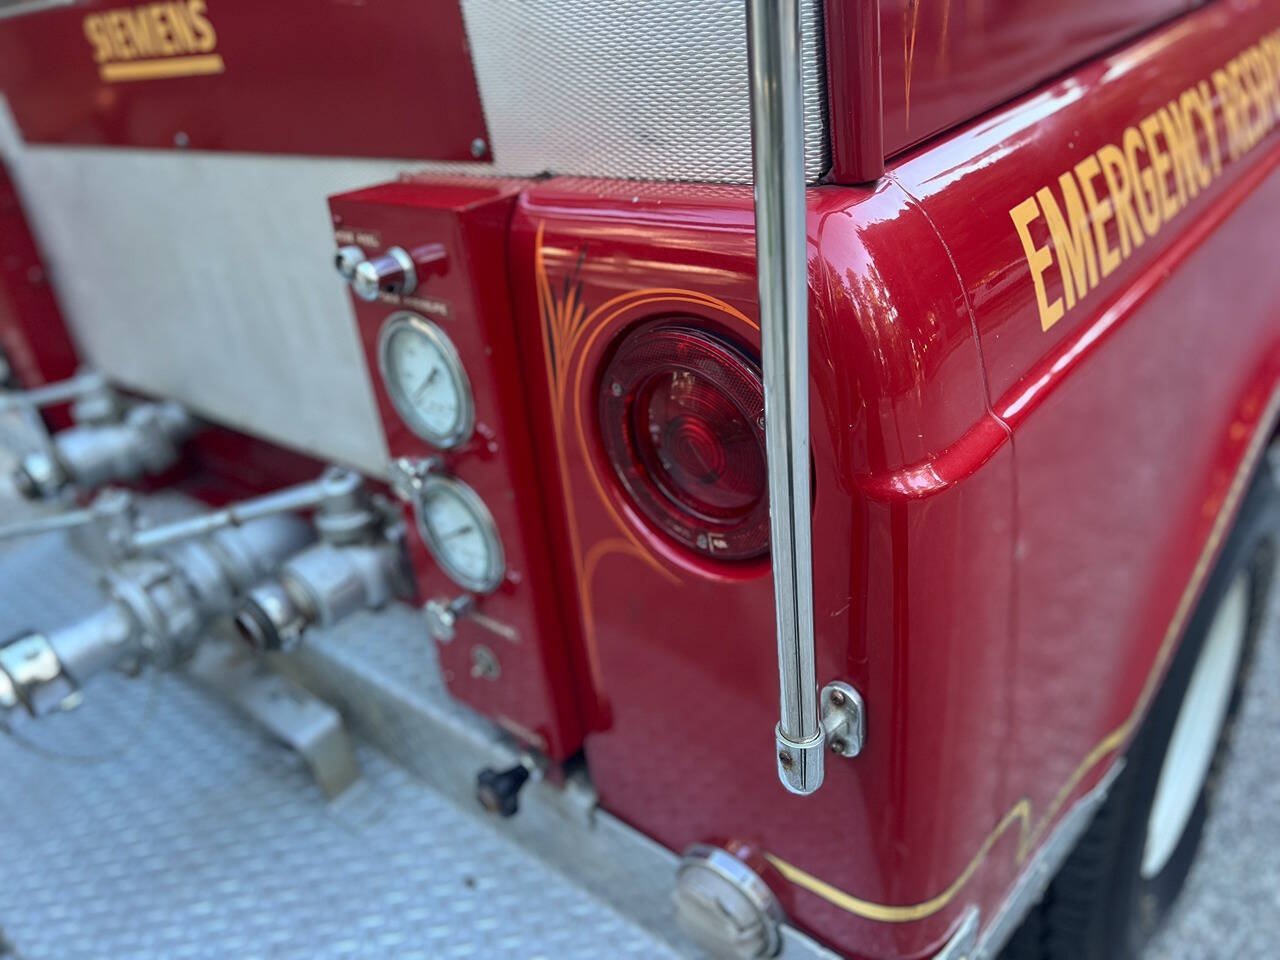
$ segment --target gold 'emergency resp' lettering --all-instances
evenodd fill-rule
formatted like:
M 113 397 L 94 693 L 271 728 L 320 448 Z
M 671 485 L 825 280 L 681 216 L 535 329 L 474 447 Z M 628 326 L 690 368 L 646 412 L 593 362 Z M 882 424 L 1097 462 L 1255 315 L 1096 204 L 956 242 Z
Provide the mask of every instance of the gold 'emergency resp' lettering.
M 1042 328 L 1047 331 L 1217 178 L 1227 161 L 1235 161 L 1256 146 L 1280 121 L 1280 34 L 1277 30 L 1121 133 L 1119 137 L 1083 159 L 1009 210 L 1029 268 Z M 1061 283 L 1062 295 L 1051 297 L 1046 278 L 1055 266 Z
M 206 75 L 222 73 L 225 67 L 221 56 L 216 53 L 217 34 L 208 14 L 206 0 L 166 0 L 133 7 L 127 7 L 91 14 L 84 18 L 83 28 L 103 80 L 109 82 Z

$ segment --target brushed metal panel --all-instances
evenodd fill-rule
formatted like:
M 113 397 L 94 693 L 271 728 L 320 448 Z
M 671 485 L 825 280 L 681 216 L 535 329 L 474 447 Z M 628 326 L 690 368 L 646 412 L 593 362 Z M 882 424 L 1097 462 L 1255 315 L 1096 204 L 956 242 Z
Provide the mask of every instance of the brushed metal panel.
M 329 194 L 384 181 L 404 167 L 397 163 L 88 149 L 26 147 L 0 132 L 0 148 L 13 171 L 74 335 L 88 360 L 125 385 L 180 400 L 209 419 L 380 475 L 385 469 L 386 447 L 346 290 L 332 270 L 332 234 L 325 199 Z

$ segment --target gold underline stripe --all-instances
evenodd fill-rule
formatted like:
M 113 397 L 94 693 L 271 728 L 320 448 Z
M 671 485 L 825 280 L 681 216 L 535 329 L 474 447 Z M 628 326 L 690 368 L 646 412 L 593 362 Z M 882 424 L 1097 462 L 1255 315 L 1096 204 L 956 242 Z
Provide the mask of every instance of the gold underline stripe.
M 219 54 L 208 54 L 102 64 L 100 68 L 101 79 L 108 82 L 117 82 L 221 74 L 225 69 L 224 61 Z
M 1009 829 L 1016 825 L 1020 826 L 1019 845 L 1023 843 L 1029 830 L 1031 810 L 1029 801 L 1024 798 L 1013 806 L 983 843 L 978 853 L 959 876 L 941 893 L 925 901 L 906 905 L 891 905 L 860 899 L 837 888 L 771 854 L 766 854 L 767 859 L 778 869 L 789 882 L 808 890 L 847 912 L 880 922 L 899 923 L 922 919 L 936 913 L 955 897 L 981 866 L 990 850 Z

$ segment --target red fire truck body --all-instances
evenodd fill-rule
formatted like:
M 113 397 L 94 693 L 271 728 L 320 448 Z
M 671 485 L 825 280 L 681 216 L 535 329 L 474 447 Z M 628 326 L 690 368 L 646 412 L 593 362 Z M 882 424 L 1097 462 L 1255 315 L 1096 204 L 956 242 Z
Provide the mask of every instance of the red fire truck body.
M 24 141 L 59 150 L 217 151 L 410 158 L 456 165 L 344 185 L 314 197 L 337 243 L 371 257 L 402 247 L 419 264 L 414 292 L 353 300 L 358 367 L 366 372 L 389 459 L 437 460 L 484 499 L 501 534 L 506 574 L 438 652 L 450 693 L 557 766 L 580 755 L 604 810 L 676 853 L 704 843 L 731 850 L 768 882 L 790 922 L 841 953 L 876 958 L 933 957 L 966 927 L 1016 923 L 1065 823 L 1112 782 L 1158 691 L 1280 416 L 1280 276 L 1273 251 L 1280 200 L 1280 4 L 1266 0 L 1023 3 L 976 0 L 827 4 L 818 32 L 824 159 L 807 193 L 814 626 L 817 681 L 846 680 L 866 703 L 866 745 L 855 759 L 828 758 L 825 785 L 810 797 L 783 791 L 769 744 L 779 698 L 773 586 L 767 551 L 727 560 L 694 545 L 639 505 L 609 437 L 610 404 L 631 389 L 614 363 L 630 338 L 691 328 L 755 354 L 761 346 L 753 193 L 747 184 L 611 178 L 592 161 L 512 170 L 488 128 L 458 3 L 329 5 L 313 10 L 210 2 L 151 5 L 171 54 L 150 55 L 118 3 L 87 3 L 0 20 L 0 82 Z M 25 387 L 60 379 L 90 361 L 139 394 L 160 397 L 159 381 L 92 340 L 83 290 L 70 337 L 55 304 L 77 262 L 66 260 L 65 222 L 41 216 L 36 158 L 5 188 L 0 342 Z M 335 455 L 330 444 L 230 416 L 177 386 L 170 393 L 209 420 L 172 481 L 212 502 L 290 484 Z M 474 392 L 475 432 L 442 451 L 405 424 L 379 365 L 384 325 L 396 310 L 428 319 L 451 337 Z M 408 543 L 418 602 L 458 592 L 411 522 Z M 131 69 L 172 56 L 220 57 L 222 70 L 152 80 Z M 105 208 L 86 195 L 83 231 L 112 244 L 135 240 L 93 214 Z M 402 37 L 408 19 L 441 24 L 424 57 Z M 298 277 L 261 262 L 243 284 L 283 284 L 285 304 Z M 37 237 L 62 257 L 43 265 L 21 224 L 23 204 Z M 155 275 L 197 271 L 177 245 Z M 249 341 L 199 362 L 233 365 Z M 307 343 L 275 363 L 308 364 Z M 342 298 L 337 284 L 304 296 Z

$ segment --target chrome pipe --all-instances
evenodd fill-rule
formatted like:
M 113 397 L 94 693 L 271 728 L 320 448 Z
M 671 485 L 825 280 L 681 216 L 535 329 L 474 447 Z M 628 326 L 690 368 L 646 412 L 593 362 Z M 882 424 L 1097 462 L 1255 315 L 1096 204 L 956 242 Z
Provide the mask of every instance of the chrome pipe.
M 105 389 L 107 385 L 104 377 L 98 372 L 80 372 L 68 379 L 47 384 L 27 390 L 0 394 L 0 412 L 16 408 L 39 408 L 74 401 L 91 392 Z
M 757 263 L 765 405 L 773 571 L 780 684 L 780 721 L 776 729 L 777 770 L 781 783 L 794 794 L 812 794 L 823 782 L 825 735 L 820 721 L 814 646 L 808 378 L 808 298 L 803 106 L 801 80 L 798 0 L 747 0 Z

